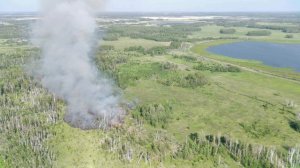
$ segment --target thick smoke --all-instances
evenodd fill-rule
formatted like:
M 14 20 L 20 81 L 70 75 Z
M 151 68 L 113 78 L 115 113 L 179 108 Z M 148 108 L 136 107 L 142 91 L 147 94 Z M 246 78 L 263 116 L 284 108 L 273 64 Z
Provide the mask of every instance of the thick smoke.
M 35 27 L 34 34 L 34 43 L 41 48 L 42 55 L 38 63 L 38 67 L 34 67 L 34 76 L 41 80 L 42 85 L 57 96 L 65 100 L 68 106 L 67 112 L 65 116 L 65 121 L 75 127 L 86 129 L 102 128 L 110 125 L 117 124 L 123 114 L 123 110 L 119 106 L 119 95 L 112 86 L 112 82 L 104 77 L 92 63 L 93 59 L 91 50 L 96 43 L 95 32 L 97 26 L 94 15 L 97 8 L 101 6 L 102 1 L 92 0 L 49 0 L 43 2 L 43 6 L 42 17 Z

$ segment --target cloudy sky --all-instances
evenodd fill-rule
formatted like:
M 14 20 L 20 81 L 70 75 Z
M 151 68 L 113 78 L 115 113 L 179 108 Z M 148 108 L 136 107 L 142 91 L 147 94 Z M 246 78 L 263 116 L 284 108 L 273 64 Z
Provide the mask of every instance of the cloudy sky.
M 216 12 L 233 11 L 237 12 L 262 11 L 268 12 L 277 11 L 300 11 L 300 0 L 107 0 L 107 3 L 105 7 L 105 11 L 131 12 Z M 38 11 L 39 7 L 39 0 L 0 0 L 0 12 L 10 12 L 21 11 L 25 12 Z

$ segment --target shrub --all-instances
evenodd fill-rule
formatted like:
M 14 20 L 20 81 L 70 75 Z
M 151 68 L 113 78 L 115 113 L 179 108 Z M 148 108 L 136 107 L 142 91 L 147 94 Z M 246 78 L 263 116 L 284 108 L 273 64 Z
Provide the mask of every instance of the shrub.
M 105 41 L 117 41 L 119 38 L 120 37 L 119 34 L 108 34 L 102 39 Z
M 181 56 L 177 55 L 173 55 L 173 58 L 177 59 L 181 59 L 186 61 L 191 62 L 197 61 L 197 57 L 185 55 Z
M 178 65 L 168 62 L 161 64 L 161 69 L 164 70 L 176 70 L 178 67 Z
M 232 34 L 236 33 L 236 30 L 234 29 L 220 29 L 220 33 L 223 34 Z
M 111 45 L 102 45 L 100 49 L 102 51 L 110 51 L 115 49 L 115 47 Z
M 121 35 L 119 36 L 125 37 L 129 37 L 137 39 L 137 38 L 158 41 L 162 41 L 166 42 L 173 41 L 179 41 L 186 40 L 188 36 L 192 34 L 193 32 L 197 32 L 201 30 L 199 23 L 194 23 L 196 24 L 179 24 L 177 25 L 175 24 L 169 27 L 163 26 L 154 26 L 132 25 L 115 25 L 110 27 L 108 31 L 108 33 L 117 33 Z
M 267 125 L 266 125 L 261 121 L 256 121 L 252 123 L 241 123 L 240 125 L 244 130 L 246 133 L 255 138 L 261 138 L 269 135 L 273 135 L 276 136 L 278 131 L 278 130 L 275 129 Z
M 249 31 L 247 34 L 247 36 L 270 36 L 271 34 L 271 32 L 266 30 L 260 30 L 256 31 Z
M 202 71 L 220 72 L 239 72 L 241 71 L 240 68 L 239 68 L 235 66 L 229 65 L 223 65 L 214 63 L 210 64 L 205 64 L 201 62 L 201 63 L 197 64 L 199 65 L 194 66 L 194 69 Z
M 171 71 L 171 72 L 163 74 L 159 76 L 158 77 L 157 82 L 164 85 L 169 86 L 180 86 L 180 83 L 182 79 L 182 75 L 180 74 L 176 71 Z
M 183 75 L 177 72 L 171 71 L 173 72 L 165 73 L 158 77 L 157 81 L 162 84 L 168 86 L 174 86 L 186 88 L 194 88 L 203 86 L 207 84 L 208 84 L 208 79 L 204 75 L 200 73 L 196 73 L 185 75 Z
M 300 120 L 296 120 L 294 121 L 290 121 L 289 124 L 291 128 L 300 133 Z
M 120 64 L 127 63 L 127 62 L 129 58 L 126 56 L 121 55 L 117 54 L 111 50 L 105 50 L 109 52 L 102 52 L 98 53 L 96 59 L 95 58 L 96 63 L 101 70 L 107 72 L 107 73 L 111 73 L 115 71 L 116 71 L 117 65 Z M 100 50 L 104 51 L 103 48 Z M 105 48 L 108 49 L 110 48 Z
M 198 162 L 209 157 L 215 160 L 219 160 L 219 156 L 230 155 L 230 157 L 236 161 L 241 163 L 242 167 L 251 168 L 257 167 L 270 168 L 276 167 L 276 165 L 282 164 L 282 160 L 284 160 L 283 153 L 277 151 L 272 148 L 269 148 L 261 145 L 247 144 L 243 142 L 231 139 L 225 136 L 215 136 L 213 135 L 201 136 L 197 133 L 191 133 L 186 139 L 184 143 L 180 144 L 179 150 L 175 153 L 175 157 L 193 161 Z M 291 157 L 291 161 L 297 161 L 297 157 L 295 160 Z M 272 157 L 270 157 L 270 153 L 274 153 Z M 273 156 L 279 159 L 272 159 Z
M 172 41 L 170 45 L 170 49 L 177 49 L 181 47 L 182 42 L 178 41 Z
M 137 111 L 133 112 L 132 115 L 134 119 L 140 120 L 141 118 L 148 122 L 150 125 L 155 127 L 159 126 L 163 128 L 166 128 L 169 120 L 171 119 L 172 115 L 172 107 L 170 103 L 165 103 L 167 104 L 149 104 L 141 106 L 138 109 L 137 107 Z
M 202 74 L 200 73 L 195 73 L 193 74 L 188 74 L 184 79 L 181 84 L 181 86 L 186 87 L 196 88 L 197 87 L 206 85 L 208 82 L 207 78 Z
M 129 52 L 132 51 L 138 52 L 144 54 L 146 53 L 146 51 L 144 47 L 140 46 L 131 46 L 133 47 L 126 48 L 123 50 L 128 52 L 129 50 Z
M 284 37 L 286 38 L 293 38 L 295 37 L 291 34 L 289 34 Z
M 160 46 L 151 48 L 149 50 L 148 49 L 146 53 L 152 55 L 152 56 L 155 55 L 162 55 L 167 53 L 167 48 L 165 47 Z
M 300 28 L 298 27 L 287 27 L 289 28 L 284 28 L 282 31 L 286 33 L 300 33 Z
M 236 67 L 237 66 L 228 65 L 227 68 L 227 72 L 241 72 L 240 68 Z
M 161 72 L 161 64 L 157 63 L 144 64 L 136 63 L 132 63 L 128 64 L 125 64 L 119 67 L 117 73 L 117 79 L 118 83 L 121 88 L 125 88 L 128 86 L 134 85 L 136 80 L 143 79 L 148 79 L 152 77 L 152 76 Z

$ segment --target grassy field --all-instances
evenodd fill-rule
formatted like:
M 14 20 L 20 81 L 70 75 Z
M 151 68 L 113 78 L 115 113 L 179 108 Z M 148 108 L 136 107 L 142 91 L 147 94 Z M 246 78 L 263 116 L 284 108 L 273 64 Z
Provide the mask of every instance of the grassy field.
M 147 49 L 149 49 L 153 47 L 160 46 L 169 46 L 170 44 L 170 42 L 158 42 L 150 40 L 140 39 L 133 39 L 126 37 L 122 38 L 118 39 L 120 40 L 114 41 L 108 41 L 100 42 L 101 45 L 112 45 L 117 49 L 124 49 L 133 46 L 141 46 Z
M 210 84 L 196 89 L 190 88 L 184 88 L 173 86 L 166 86 L 157 82 L 157 77 L 162 73 L 150 68 L 146 74 L 154 74 L 140 79 L 124 90 L 124 95 L 128 100 L 139 99 L 141 104 L 146 104 L 169 101 L 174 102 L 174 114 L 166 130 L 170 134 L 183 143 L 186 139 L 186 136 L 192 132 L 200 132 L 205 135 L 212 134 L 219 135 L 227 135 L 235 139 L 254 144 L 262 144 L 268 147 L 275 147 L 282 150 L 284 146 L 294 146 L 299 145 L 300 134 L 294 131 L 289 125 L 289 121 L 295 117 L 296 112 L 300 110 L 298 107 L 291 109 L 285 109 L 286 105 L 289 101 L 300 102 L 300 88 L 299 84 L 285 79 L 266 75 L 262 73 L 256 73 L 245 70 L 239 73 L 202 72 L 210 78 Z M 134 76 L 133 72 L 145 71 L 141 69 L 152 63 L 159 63 L 170 62 L 177 65 L 182 73 L 191 73 L 197 71 L 192 68 L 198 63 L 175 58 L 169 55 L 164 56 L 140 57 L 132 59 L 139 62 L 140 66 L 133 66 L 129 69 L 125 68 L 121 68 L 120 72 L 131 74 Z M 223 57 L 225 60 L 217 59 L 223 62 L 227 62 L 248 67 L 257 68 L 276 74 L 290 74 L 298 76 L 299 74 L 290 71 L 268 67 L 259 63 L 240 60 L 229 61 L 232 59 Z M 217 41 L 213 42 L 201 44 L 192 50 L 203 56 L 210 58 L 216 58 L 203 50 L 199 51 L 199 47 L 204 49 L 209 46 L 232 41 Z M 151 132 L 152 129 L 146 131 Z
M 284 37 L 288 34 L 278 30 L 267 30 L 273 33 L 269 36 L 254 37 L 250 37 L 246 35 L 249 31 L 260 30 L 255 28 L 235 27 L 231 28 L 236 29 L 236 33 L 232 34 L 220 34 L 220 29 L 222 29 L 225 27 L 221 26 L 211 25 L 201 27 L 202 31 L 194 33 L 188 37 L 193 38 L 199 38 L 218 37 L 233 37 L 238 38 L 241 40 L 249 40 L 266 41 L 270 42 L 287 43 L 300 43 L 300 33 L 297 33 L 293 34 L 294 38 L 290 39 Z
M 227 135 L 233 138 L 255 144 L 262 144 L 269 147 L 283 148 L 285 146 L 294 146 L 298 145 L 300 135 L 290 127 L 289 121 L 295 117 L 296 112 L 300 110 L 298 107 L 288 110 L 284 109 L 288 102 L 300 102 L 300 88 L 299 83 L 284 79 L 300 80 L 299 74 L 290 70 L 280 69 L 266 66 L 258 62 L 252 61 L 234 59 L 209 53 L 205 49 L 210 46 L 233 42 L 237 40 L 220 40 L 203 43 L 203 41 L 191 49 L 200 56 L 214 59 L 224 63 L 228 63 L 252 69 L 244 70 L 239 73 L 216 73 L 204 71 L 203 73 L 210 79 L 210 85 L 195 89 L 172 86 L 166 86 L 156 82 L 155 74 L 147 80 L 143 79 L 138 80 L 133 86 L 126 88 L 124 92 L 126 97 L 130 99 L 138 98 L 141 102 L 146 104 L 158 102 L 171 101 L 175 101 L 173 119 L 166 130 L 179 140 L 184 141 L 189 133 L 202 131 L 205 134 L 218 134 Z M 188 61 L 175 59 L 171 56 L 166 56 L 144 57 L 138 59 L 140 63 L 148 64 L 152 62 L 170 62 L 178 65 L 184 73 L 196 72 L 192 69 L 197 63 Z M 202 27 L 202 31 L 189 36 L 201 38 L 210 37 L 229 36 L 218 34 L 221 27 L 215 26 Z M 258 37 L 253 40 L 284 42 L 293 43 L 299 40 L 298 35 L 291 41 L 284 39 L 285 33 L 278 31 L 272 31 L 272 36 L 268 37 Z M 248 38 L 245 34 L 249 31 L 258 29 L 238 28 L 234 37 L 239 37 L 239 40 Z M 126 68 L 120 71 L 125 72 Z M 153 68 L 152 72 L 156 72 Z
M 287 26 L 288 27 L 297 26 L 297 24 L 285 22 L 281 23 L 275 22 L 257 22 L 258 25 L 264 25 L 279 26 Z
M 211 81 L 210 85 L 196 89 L 190 89 L 175 87 L 170 87 L 159 84 L 152 80 L 140 80 L 134 87 L 130 87 L 125 90 L 125 95 L 129 94 L 131 98 L 136 97 L 140 99 L 143 103 L 151 103 L 156 101 L 160 102 L 168 100 L 173 100 L 178 103 L 174 118 L 180 118 L 180 120 L 173 122 L 167 130 L 173 133 L 179 138 L 183 140 L 186 134 L 200 130 L 208 133 L 221 134 L 229 134 L 234 137 L 240 139 L 247 140 L 251 139 L 251 142 L 260 143 L 268 145 L 298 144 L 296 140 L 300 138 L 299 134 L 295 133 L 289 126 L 287 118 L 293 117 L 293 115 L 280 110 L 287 100 L 293 100 L 299 103 L 300 85 L 284 80 L 244 71 L 240 73 L 217 73 L 203 72 L 209 77 Z M 271 129 L 270 132 L 280 132 L 285 135 L 279 136 L 270 134 L 265 137 L 258 138 L 247 132 L 239 125 L 245 123 L 251 125 L 251 123 L 256 123 L 257 118 L 260 118 L 257 124 L 264 129 Z M 274 105 L 268 109 L 263 108 L 264 102 L 268 102 Z M 193 69 L 189 63 L 182 63 L 181 66 L 185 66 Z M 178 64 L 178 61 L 171 59 L 166 60 Z M 152 60 L 160 60 L 155 58 Z
M 3 162 L 2 158 L 0 158 L 0 168 L 4 168 L 4 162 L 3 164 L 4 160 Z

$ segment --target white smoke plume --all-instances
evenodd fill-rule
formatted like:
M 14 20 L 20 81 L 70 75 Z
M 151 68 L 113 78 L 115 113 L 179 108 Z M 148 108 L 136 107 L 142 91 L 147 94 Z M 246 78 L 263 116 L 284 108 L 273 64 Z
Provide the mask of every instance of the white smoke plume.
M 38 67 L 34 67 L 34 76 L 41 80 L 42 85 L 57 96 L 65 100 L 68 106 L 68 109 L 65 116 L 65 121 L 71 125 L 83 129 L 90 129 L 106 127 L 118 123 L 123 115 L 123 111 L 119 106 L 120 97 L 112 85 L 112 81 L 105 79 L 93 64 L 93 56 L 92 49 L 96 42 L 95 33 L 97 26 L 94 15 L 97 10 L 102 5 L 103 1 L 99 0 L 44 0 L 42 3 L 41 20 L 35 25 L 33 40 L 36 45 L 41 48 L 42 55 L 38 63 Z

